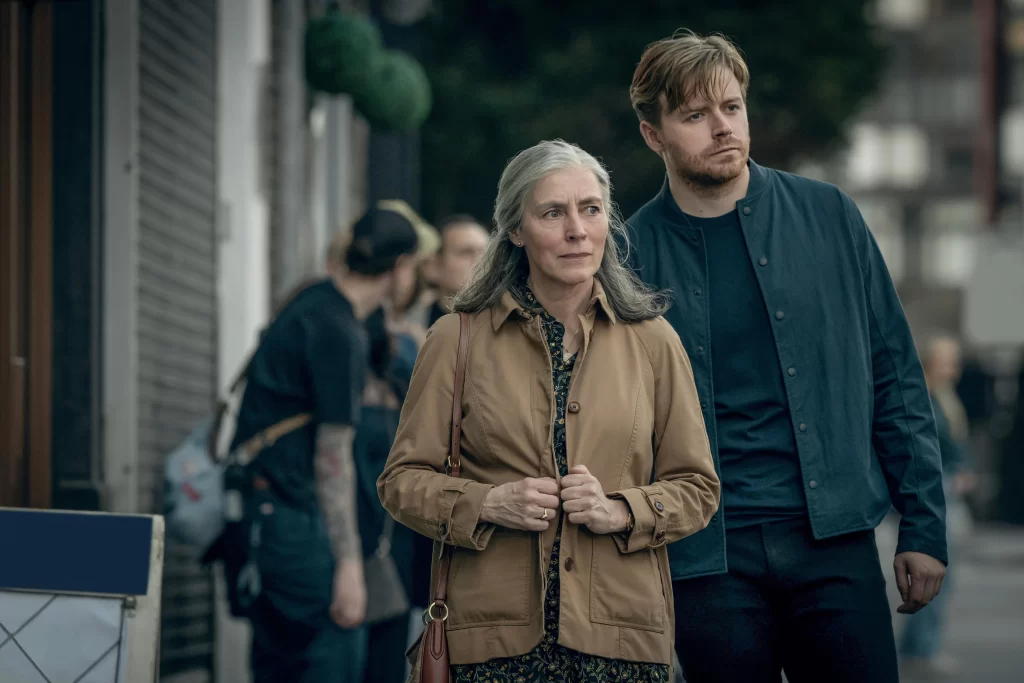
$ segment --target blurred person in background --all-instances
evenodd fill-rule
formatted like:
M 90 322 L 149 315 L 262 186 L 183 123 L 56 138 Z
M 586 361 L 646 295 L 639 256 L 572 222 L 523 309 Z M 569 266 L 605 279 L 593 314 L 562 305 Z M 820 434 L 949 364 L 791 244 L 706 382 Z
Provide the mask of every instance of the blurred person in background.
M 959 342 L 951 337 L 938 337 L 929 342 L 923 353 L 925 373 L 935 418 L 941 454 L 946 496 L 949 555 L 954 561 L 958 547 L 970 533 L 971 519 L 964 498 L 974 487 L 974 477 L 968 456 L 968 415 L 955 389 L 961 373 L 961 351 Z M 947 621 L 951 587 L 950 573 L 946 572 L 941 591 L 928 608 L 910 616 L 901 637 L 899 650 L 904 672 L 915 677 L 954 675 L 958 668 L 955 660 L 943 651 L 944 630 Z
M 666 178 L 660 193 L 628 221 L 633 234 L 632 267 L 645 282 L 677 294 L 667 316 L 689 353 L 723 489 L 722 508 L 706 529 L 670 546 L 676 606 L 676 645 L 687 683 L 778 682 L 783 669 L 790 683 L 896 683 L 898 669 L 892 622 L 874 532 L 894 504 L 903 515 L 894 567 L 905 613 L 921 610 L 938 593 L 945 570 L 946 546 L 941 465 L 934 421 L 923 374 L 906 318 L 879 250 L 853 201 L 835 187 L 757 165 L 751 160 L 746 95 L 750 72 L 738 49 L 721 35 L 706 37 L 685 31 L 647 46 L 629 90 L 644 142 L 665 162 Z
M 362 545 L 357 522 L 357 480 L 353 455 L 353 435 L 360 418 L 360 404 L 370 357 L 364 321 L 395 292 L 407 290 L 415 276 L 421 241 L 417 227 L 399 212 L 374 207 L 355 223 L 348 248 L 331 250 L 329 277 L 301 290 L 268 327 L 253 358 L 238 416 L 232 450 L 269 426 L 296 415 L 309 414 L 312 420 L 265 447 L 247 467 L 246 476 L 252 479 L 245 514 L 260 516 L 259 543 L 250 550 L 259 572 L 258 595 L 247 612 L 253 631 L 251 664 L 255 683 L 336 683 L 362 681 L 367 634 L 362 627 L 366 606 Z
M 461 332 L 461 315 L 445 315 L 433 327 L 418 359 L 394 447 L 377 487 L 381 501 L 399 522 L 454 548 L 444 610 L 447 634 L 453 681 L 503 683 L 666 682 L 672 658 L 672 607 L 666 544 L 703 528 L 718 506 L 718 484 L 685 351 L 661 315 L 667 304 L 664 295 L 647 289 L 622 265 L 610 234 L 624 230 L 612 203 L 608 173 L 596 159 L 574 145 L 554 140 L 523 151 L 508 163 L 499 183 L 495 212 L 496 231 L 471 282 L 455 296 L 454 311 L 468 315 L 468 358 L 462 402 L 461 477 L 447 475 L 457 354 Z
M 376 491 L 376 481 L 382 473 L 396 433 L 402 404 L 408 390 L 416 357 L 427 330 L 410 318 L 409 311 L 424 289 L 423 266 L 435 257 L 440 240 L 436 232 L 405 206 L 409 219 L 422 224 L 417 279 L 401 282 L 390 300 L 366 321 L 370 344 L 370 368 L 362 398 L 360 420 L 355 436 L 354 455 L 359 484 L 357 497 L 359 528 L 365 558 L 377 552 L 380 539 L 387 534 L 387 546 L 397 568 L 406 597 L 411 597 L 416 586 L 414 557 L 416 533 L 405 526 L 394 524 L 383 508 Z M 406 669 L 405 653 L 409 636 L 410 619 L 407 612 L 392 618 L 369 625 L 364 678 L 365 683 L 399 683 L 405 679 Z
M 451 299 L 469 280 L 473 270 L 483 254 L 488 242 L 489 232 L 479 221 L 467 214 L 454 214 L 439 221 L 437 228 L 441 236 L 441 247 L 436 256 L 427 266 L 427 277 L 435 288 L 433 301 L 430 306 L 426 326 L 431 326 L 441 317 L 451 311 Z

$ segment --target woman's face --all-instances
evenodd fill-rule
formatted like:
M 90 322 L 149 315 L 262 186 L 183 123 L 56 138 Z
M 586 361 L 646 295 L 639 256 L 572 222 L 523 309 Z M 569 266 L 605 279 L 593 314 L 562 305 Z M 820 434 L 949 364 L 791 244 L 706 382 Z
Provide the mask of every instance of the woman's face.
M 555 284 L 570 286 L 590 283 L 602 262 L 609 225 L 602 189 L 594 172 L 579 168 L 569 168 L 553 172 L 537 183 L 527 201 L 520 230 L 513 232 L 511 238 L 518 247 L 521 242 L 528 258 L 531 277 L 535 282 L 542 280 Z

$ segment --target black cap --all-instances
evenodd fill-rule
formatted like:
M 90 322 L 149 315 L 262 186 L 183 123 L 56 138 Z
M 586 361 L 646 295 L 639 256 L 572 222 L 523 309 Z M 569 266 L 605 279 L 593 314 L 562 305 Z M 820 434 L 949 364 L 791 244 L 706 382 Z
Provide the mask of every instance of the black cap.
M 369 276 L 381 275 L 394 268 L 399 257 L 412 254 L 423 255 L 436 251 L 438 239 L 435 232 L 405 203 L 397 200 L 380 201 L 366 213 L 354 224 L 344 263 L 351 272 Z

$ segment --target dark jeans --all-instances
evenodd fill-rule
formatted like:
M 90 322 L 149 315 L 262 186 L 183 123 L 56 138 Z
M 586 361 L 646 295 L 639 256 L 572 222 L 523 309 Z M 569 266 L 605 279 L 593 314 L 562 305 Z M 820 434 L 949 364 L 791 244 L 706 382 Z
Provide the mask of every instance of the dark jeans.
M 326 623 L 317 628 L 297 624 L 284 619 L 261 600 L 250 616 L 253 632 L 251 662 L 254 683 L 360 683 L 363 679 L 367 633 L 365 628 L 348 630 Z
M 369 641 L 364 683 L 402 683 L 407 679 L 405 674 L 407 662 L 405 655 L 409 633 L 410 619 L 408 613 L 391 620 L 378 623 L 369 627 Z
M 799 519 L 730 530 L 727 534 L 728 573 L 674 582 L 676 646 L 687 683 L 779 683 L 783 669 L 790 683 L 898 683 L 899 678 L 891 616 L 873 530 L 817 541 L 813 539 L 808 521 Z

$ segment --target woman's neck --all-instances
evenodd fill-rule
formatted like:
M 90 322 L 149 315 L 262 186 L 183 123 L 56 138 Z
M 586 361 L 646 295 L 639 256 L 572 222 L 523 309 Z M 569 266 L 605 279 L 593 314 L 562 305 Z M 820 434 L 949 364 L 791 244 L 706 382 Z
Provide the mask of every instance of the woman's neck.
M 578 318 L 593 294 L 593 277 L 587 282 L 576 285 L 567 285 L 531 275 L 528 279 L 528 283 L 533 294 L 544 309 L 567 329 L 571 333 L 575 332 L 580 324 Z

